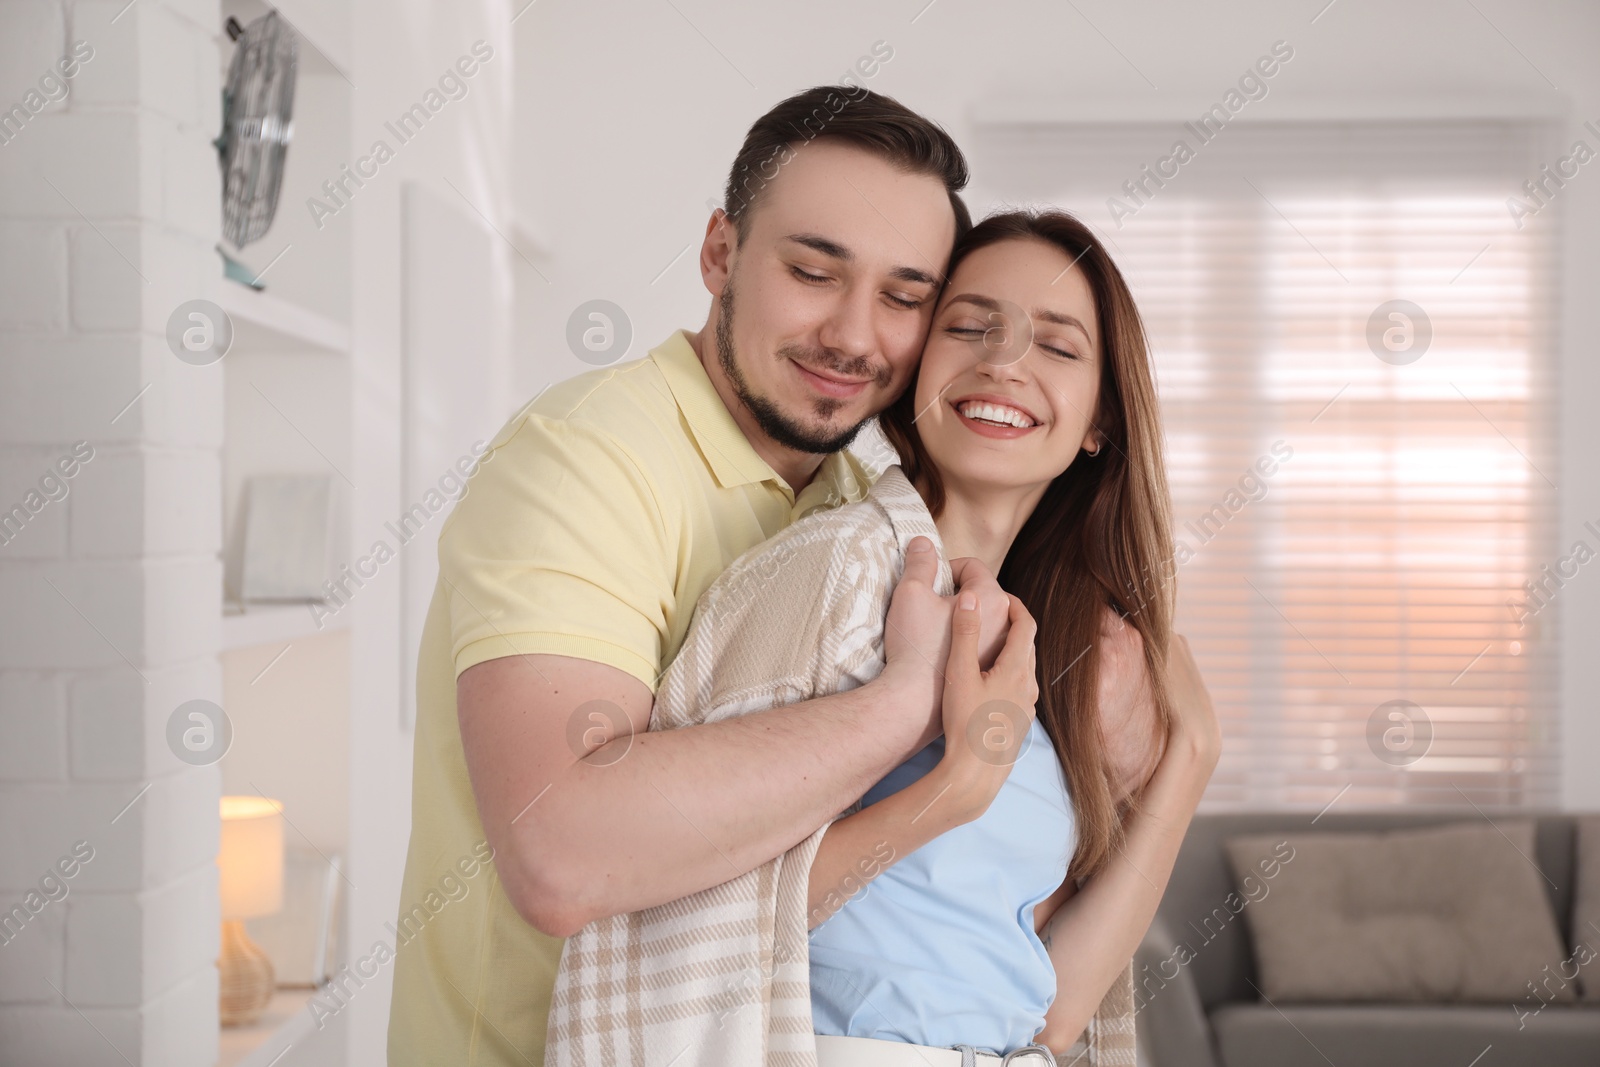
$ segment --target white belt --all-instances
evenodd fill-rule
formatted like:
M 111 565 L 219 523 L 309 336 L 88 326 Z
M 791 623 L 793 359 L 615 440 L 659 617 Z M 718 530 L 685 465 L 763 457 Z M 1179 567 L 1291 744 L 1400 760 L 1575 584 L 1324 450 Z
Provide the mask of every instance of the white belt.
M 816 1035 L 816 1048 L 819 1067 L 999 1067 L 1056 1067 L 1056 1058 L 1042 1045 L 1030 1045 L 1012 1051 L 1002 1056 L 974 1050 L 971 1046 L 941 1048 L 874 1039 L 829 1035 Z

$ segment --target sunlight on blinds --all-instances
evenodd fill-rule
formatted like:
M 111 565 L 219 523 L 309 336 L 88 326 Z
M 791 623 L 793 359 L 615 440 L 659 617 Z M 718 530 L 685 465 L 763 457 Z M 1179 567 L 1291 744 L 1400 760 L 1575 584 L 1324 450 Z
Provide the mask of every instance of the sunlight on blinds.
M 1427 151 L 1395 164 L 1392 131 L 1341 130 L 1338 164 L 1322 169 L 1306 161 L 1330 139 L 1310 125 L 1262 133 L 1230 129 L 1236 156 L 1214 151 L 1205 179 L 1160 190 L 1118 229 L 1104 207 L 1118 151 L 1151 138 L 1104 125 L 1077 131 L 1015 132 L 992 140 L 989 167 L 1001 167 L 997 199 L 1063 205 L 1096 227 L 1131 283 L 1153 340 L 1166 427 L 1179 568 L 1179 628 L 1192 642 L 1224 723 L 1225 753 L 1207 797 L 1208 807 L 1402 803 L 1530 805 L 1554 802 L 1558 783 L 1551 664 L 1535 618 L 1522 623 L 1523 584 L 1552 557 L 1553 433 L 1548 415 L 1548 227 L 1513 228 L 1504 201 L 1522 182 L 1516 133 L 1472 128 L 1458 138 L 1477 148 L 1476 172 L 1432 172 Z M 1451 130 L 1428 129 L 1421 139 L 1447 145 Z

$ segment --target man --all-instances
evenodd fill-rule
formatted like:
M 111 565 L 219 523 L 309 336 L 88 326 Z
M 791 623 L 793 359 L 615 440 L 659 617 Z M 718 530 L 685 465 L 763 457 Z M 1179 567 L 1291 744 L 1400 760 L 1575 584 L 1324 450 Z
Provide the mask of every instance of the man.
M 750 870 L 805 838 L 936 736 L 950 607 L 932 593 L 933 559 L 912 557 L 892 605 L 882 677 L 855 691 L 685 730 L 647 734 L 654 685 L 684 639 L 697 598 L 729 562 L 811 509 L 861 498 L 868 475 L 844 449 L 860 426 L 907 387 L 924 342 L 953 241 L 971 224 L 958 195 L 968 179 L 963 155 L 943 130 L 892 100 L 859 88 L 819 87 L 782 102 L 753 125 L 728 177 L 727 206 L 708 221 L 699 264 L 713 303 L 701 331 L 677 333 L 642 360 L 580 375 L 541 394 L 506 425 L 440 536 L 440 577 L 423 633 L 419 670 L 412 834 L 403 888 L 389 1043 L 389 1064 L 539 1065 L 561 940 L 593 919 L 672 901 Z M 963 585 L 981 589 L 986 619 L 1004 618 L 1005 596 L 977 564 L 962 567 Z

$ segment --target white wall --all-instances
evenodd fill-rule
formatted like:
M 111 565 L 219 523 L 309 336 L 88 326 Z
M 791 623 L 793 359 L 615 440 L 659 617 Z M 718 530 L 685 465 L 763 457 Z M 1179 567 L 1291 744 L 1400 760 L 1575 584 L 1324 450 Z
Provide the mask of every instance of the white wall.
M 215 0 L 147 0 L 126 11 L 122 0 L 5 0 L 0 3 L 0 106 L 9 110 L 80 39 L 94 49 L 64 102 L 45 108 L 0 145 L 0 508 L 10 509 L 77 440 L 89 442 L 94 456 L 70 481 L 67 498 L 47 505 L 0 552 L 0 890 L 0 910 L 9 911 L 82 841 L 93 857 L 64 882 L 69 894 L 43 907 L 0 952 L 0 1048 L 7 1063 L 205 1065 L 216 1056 L 218 773 L 180 763 L 165 746 L 166 718 L 186 699 L 218 699 L 221 371 L 181 364 L 164 344 L 167 316 L 182 300 L 214 296 L 218 211 L 215 152 L 208 143 L 219 126 Z
M 410 0 L 399 3 L 359 0 L 351 7 L 352 79 L 356 87 L 351 128 L 355 150 L 365 153 L 377 138 L 395 142 L 384 126 L 420 99 L 446 69 L 482 39 L 494 52 L 472 77 L 466 97 L 447 103 L 353 198 L 353 391 L 351 544 L 369 546 L 403 510 L 401 482 L 402 250 L 402 185 L 414 181 L 472 215 L 482 211 L 500 231 L 511 231 L 510 130 L 512 72 L 515 65 L 508 4 L 492 0 L 446 5 Z M 395 943 L 385 926 L 398 915 L 400 884 L 410 826 L 411 732 L 400 727 L 401 689 L 415 684 L 401 669 L 399 567 L 390 566 L 353 598 L 350 791 L 350 950 L 354 958 L 368 954 L 375 942 Z M 392 974 L 386 967 L 350 1001 L 348 1065 L 355 1067 L 383 1064 Z M 496 240 L 493 378 L 503 383 L 510 346 L 511 246 Z M 439 517 L 428 536 L 415 539 L 406 551 L 434 551 Z M 491 394 L 505 394 L 504 384 L 490 385 Z
M 978 5 L 947 0 L 858 5 L 841 0 L 759 9 L 692 1 L 618 0 L 604 5 L 537 4 L 518 20 L 516 189 L 518 212 L 549 256 L 535 261 L 548 283 L 519 262 L 517 383 L 522 394 L 586 369 L 564 346 L 565 319 L 580 302 L 603 297 L 623 306 L 633 322 L 635 358 L 677 327 L 699 327 L 709 304 L 693 260 L 708 211 L 749 122 L 777 100 L 809 85 L 834 81 L 879 39 L 894 49 L 894 56 L 868 84 L 941 121 L 960 142 L 969 139 L 974 113 L 1044 103 L 1086 113 L 1129 115 L 1157 111 L 1179 101 L 1216 99 L 1277 38 L 1292 43 L 1296 59 L 1275 79 L 1268 105 L 1303 114 L 1357 101 L 1364 114 L 1481 102 L 1486 109 L 1553 94 L 1569 100 L 1568 143 L 1586 119 L 1600 120 L 1600 8 L 1580 0 L 1526 4 L 1481 0 L 1474 7 L 1450 0 L 1397 4 L 1228 2 L 1123 4 L 1091 0 L 1072 5 L 1006 0 Z M 1600 333 L 1600 164 L 1591 164 L 1563 191 L 1565 284 L 1561 306 L 1559 542 L 1569 546 L 1586 519 L 1600 524 L 1600 425 L 1590 410 L 1600 398 L 1600 375 L 1589 339 Z M 1564 797 L 1568 807 L 1600 809 L 1600 655 L 1600 570 L 1591 567 L 1562 591 L 1560 625 Z M 662 274 L 686 244 L 691 250 Z

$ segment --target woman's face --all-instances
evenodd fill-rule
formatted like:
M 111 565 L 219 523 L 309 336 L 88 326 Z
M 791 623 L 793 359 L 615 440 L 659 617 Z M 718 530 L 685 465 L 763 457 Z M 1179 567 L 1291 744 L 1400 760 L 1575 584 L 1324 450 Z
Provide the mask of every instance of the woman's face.
M 1092 292 L 1082 272 L 1063 251 L 1041 239 L 1005 239 L 971 253 L 959 264 L 936 311 L 920 367 L 915 396 L 916 428 L 932 461 L 951 490 L 1041 489 L 1068 468 L 1081 449 L 1096 450 L 1100 440 L 1092 424 L 1099 393 L 1101 341 Z

